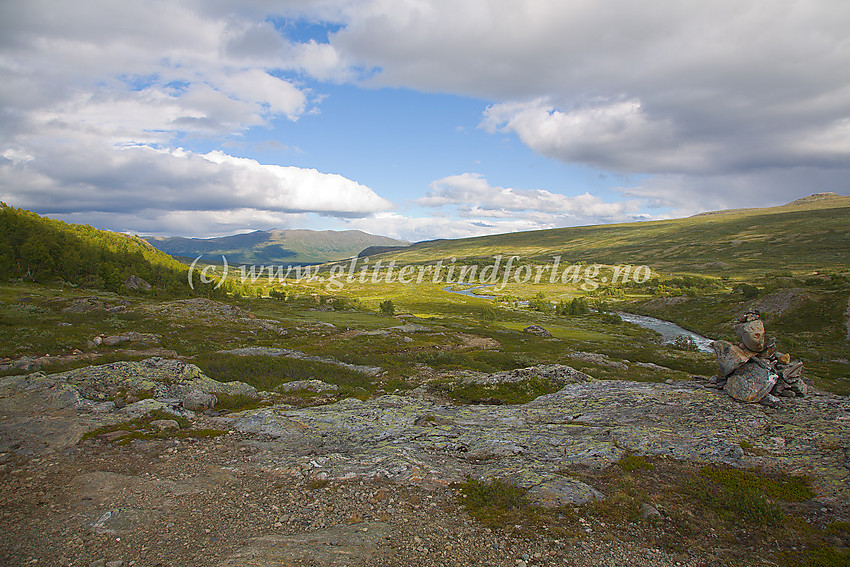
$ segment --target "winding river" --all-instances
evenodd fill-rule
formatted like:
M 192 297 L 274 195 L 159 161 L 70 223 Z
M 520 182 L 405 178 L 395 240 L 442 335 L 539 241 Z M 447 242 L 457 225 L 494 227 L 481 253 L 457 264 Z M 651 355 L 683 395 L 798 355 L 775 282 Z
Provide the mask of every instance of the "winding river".
M 623 312 L 615 312 L 625 321 L 658 332 L 662 337 L 662 343 L 667 344 L 672 343 L 679 335 L 685 335 L 693 338 L 700 352 L 713 352 L 711 346 L 712 340 L 687 330 L 674 323 L 652 317 Z M 451 289 L 455 286 L 448 286 L 442 289 L 446 292 L 489 300 L 493 300 L 496 296 L 473 293 L 477 290 L 493 286 L 485 285 L 469 286 L 463 289 Z

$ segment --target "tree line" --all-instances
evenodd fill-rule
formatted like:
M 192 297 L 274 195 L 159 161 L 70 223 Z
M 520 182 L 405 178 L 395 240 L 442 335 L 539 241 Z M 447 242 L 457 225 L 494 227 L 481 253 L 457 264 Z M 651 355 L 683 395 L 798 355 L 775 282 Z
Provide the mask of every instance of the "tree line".
M 186 295 L 190 293 L 207 296 L 223 294 L 225 290 L 215 291 L 211 285 L 201 285 L 195 273 L 195 292 L 189 288 L 187 278 L 188 268 L 139 237 L 96 229 L 88 225 L 71 224 L 43 217 L 33 212 L 0 203 L 0 281 L 18 280 L 45 283 L 63 282 L 83 287 L 108 290 L 117 292 L 126 290 L 123 285 L 129 276 L 135 275 L 149 282 L 154 288 L 153 293 Z

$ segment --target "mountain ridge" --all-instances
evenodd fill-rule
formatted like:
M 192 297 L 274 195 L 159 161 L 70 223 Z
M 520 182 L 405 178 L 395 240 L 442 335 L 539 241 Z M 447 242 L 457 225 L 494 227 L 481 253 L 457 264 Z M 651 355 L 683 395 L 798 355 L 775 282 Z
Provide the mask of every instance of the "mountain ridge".
M 495 253 L 507 258 L 515 254 L 526 260 L 550 262 L 554 256 L 560 256 L 562 261 L 612 264 L 646 264 L 656 269 L 713 273 L 722 273 L 730 269 L 763 271 L 768 264 L 788 270 L 812 270 L 850 265 L 850 197 L 835 194 L 819 193 L 781 206 L 727 210 L 674 219 L 558 228 L 454 239 L 439 239 L 414 243 L 406 248 L 377 254 L 380 258 L 405 263 L 420 263 L 455 257 L 459 260 L 491 259 Z
M 173 256 L 194 258 L 203 255 L 211 256 L 213 261 L 222 256 L 235 263 L 298 264 L 314 264 L 342 260 L 356 256 L 364 249 L 375 246 L 407 246 L 409 242 L 384 236 L 376 235 L 357 230 L 271 229 L 266 231 L 258 230 L 249 233 L 210 238 L 164 237 L 147 237 L 147 241 L 156 248 Z

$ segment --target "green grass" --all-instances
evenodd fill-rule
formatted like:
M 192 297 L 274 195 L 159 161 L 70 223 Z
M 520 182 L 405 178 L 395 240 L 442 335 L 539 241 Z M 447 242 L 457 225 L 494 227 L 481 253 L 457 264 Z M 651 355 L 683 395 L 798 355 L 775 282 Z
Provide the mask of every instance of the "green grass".
M 81 442 L 108 433 L 120 431 L 127 431 L 125 435 L 113 439 L 113 443 L 120 445 L 126 445 L 135 440 L 169 439 L 176 438 L 203 438 L 214 437 L 226 434 L 226 431 L 215 429 L 192 429 L 190 420 L 161 410 L 153 410 L 140 417 L 107 426 L 103 426 L 86 433 L 81 437 Z M 150 424 L 157 420 L 172 420 L 178 423 L 178 428 L 158 430 Z
M 464 482 L 455 484 L 454 488 L 459 494 L 460 502 L 470 516 L 486 526 L 491 527 L 502 527 L 506 524 L 521 517 L 523 512 L 529 510 L 530 506 L 525 496 L 526 490 L 509 483 L 495 479 L 484 481 L 473 479 L 468 479 Z
M 235 394 L 236 395 L 216 393 L 217 402 L 214 409 L 219 410 L 225 410 L 233 412 L 255 409 L 265 404 L 262 399 L 258 399 L 243 395 Z
M 512 404 L 524 404 L 540 396 L 558 391 L 564 386 L 545 379 L 535 378 L 515 383 L 487 384 L 465 384 L 452 381 L 441 381 L 430 384 L 431 389 L 457 402 L 468 404 L 491 404 L 495 405 Z
M 241 356 L 219 353 L 207 353 L 197 356 L 193 362 L 197 365 L 210 377 L 221 382 L 242 381 L 260 390 L 272 391 L 282 383 L 300 380 L 309 380 L 316 379 L 340 386 L 341 391 L 354 395 L 355 391 L 370 388 L 373 383 L 369 376 L 349 369 L 322 362 L 281 357 L 259 356 Z

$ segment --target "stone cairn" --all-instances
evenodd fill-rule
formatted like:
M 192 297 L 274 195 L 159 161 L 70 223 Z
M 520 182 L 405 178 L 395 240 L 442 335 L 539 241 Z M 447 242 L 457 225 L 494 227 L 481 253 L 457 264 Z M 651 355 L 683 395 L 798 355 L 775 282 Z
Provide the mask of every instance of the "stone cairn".
M 758 402 L 771 407 L 778 407 L 781 397 L 804 397 L 808 389 L 802 378 L 803 365 L 801 361 L 792 361 L 790 355 L 776 351 L 776 339 L 766 340 L 764 324 L 757 310 L 748 310 L 743 316 L 736 320 L 735 325 L 736 334 L 741 342 L 736 344 L 721 340 L 715 341 L 712 346 L 716 354 L 721 375 L 711 378 L 714 385 L 738 401 L 753 403 Z

